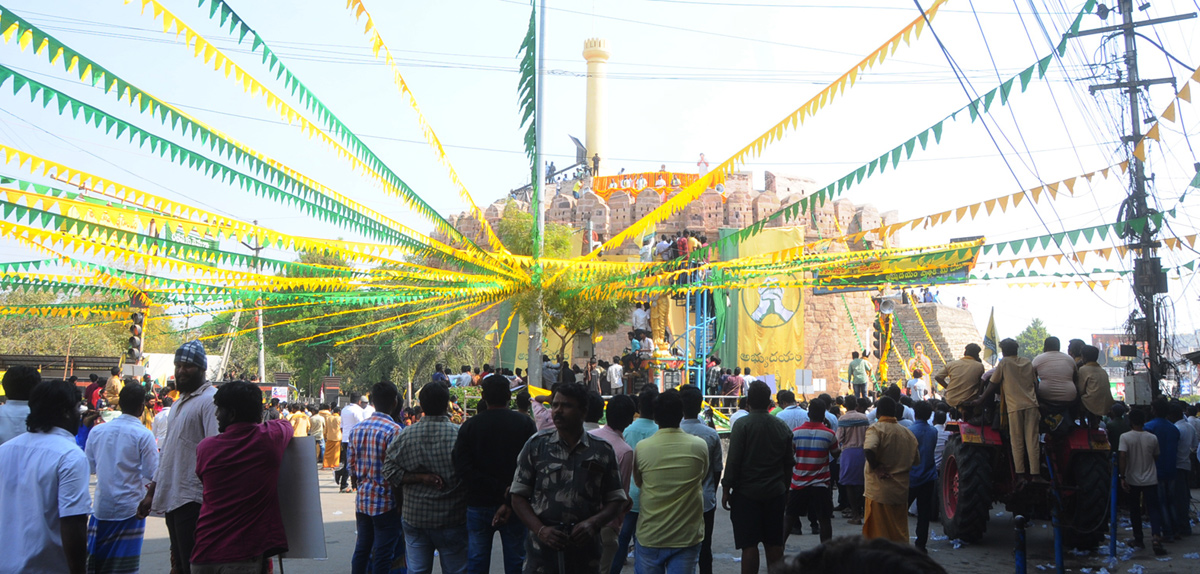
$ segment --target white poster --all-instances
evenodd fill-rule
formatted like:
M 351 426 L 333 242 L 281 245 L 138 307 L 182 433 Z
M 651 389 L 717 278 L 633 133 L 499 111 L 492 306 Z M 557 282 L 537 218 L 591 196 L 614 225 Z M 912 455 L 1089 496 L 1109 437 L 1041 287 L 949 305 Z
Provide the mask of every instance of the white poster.
M 771 374 L 764 375 L 760 375 L 756 377 L 757 380 L 766 383 L 769 387 L 771 391 L 771 395 L 774 396 L 777 391 L 777 384 L 776 380 L 775 375 Z
M 814 382 L 811 369 L 796 369 L 795 374 L 795 392 L 802 395 L 809 394 L 814 392 Z
M 289 550 L 281 556 L 288 559 L 327 559 L 318 480 L 315 437 L 294 437 L 284 453 L 281 463 L 278 490 L 281 511 Z
M 272 398 L 281 400 L 282 401 L 286 401 L 288 398 L 288 387 L 284 386 L 272 386 Z

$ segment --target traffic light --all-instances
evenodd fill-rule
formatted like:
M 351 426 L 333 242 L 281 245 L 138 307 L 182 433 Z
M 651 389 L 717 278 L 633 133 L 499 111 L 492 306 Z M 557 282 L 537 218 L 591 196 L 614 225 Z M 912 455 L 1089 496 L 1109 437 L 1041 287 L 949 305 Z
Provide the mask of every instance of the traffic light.
M 144 315 L 140 312 L 133 312 L 130 317 L 131 323 L 129 329 L 131 335 L 128 340 L 128 348 L 126 354 L 126 362 L 132 364 L 138 364 L 142 358 L 144 325 Z

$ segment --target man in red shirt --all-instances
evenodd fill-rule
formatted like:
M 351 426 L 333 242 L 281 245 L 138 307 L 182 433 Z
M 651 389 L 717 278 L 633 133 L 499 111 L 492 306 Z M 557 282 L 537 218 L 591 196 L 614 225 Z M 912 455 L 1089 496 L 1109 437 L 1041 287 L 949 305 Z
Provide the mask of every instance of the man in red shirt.
M 690 250 L 687 233 L 685 232 L 680 232 L 676 240 L 677 249 L 679 256 L 685 259 L 690 255 Z
M 826 403 L 821 399 L 815 399 L 810 404 L 808 415 L 810 420 L 793 430 L 793 445 L 795 452 L 795 461 L 785 514 L 786 518 L 783 535 L 785 542 L 790 532 L 790 525 L 794 524 L 799 516 L 807 515 L 810 520 L 819 523 L 821 543 L 829 541 L 832 536 L 832 511 L 830 459 L 839 446 L 835 433 L 826 426 Z
M 283 454 L 293 435 L 292 425 L 286 419 L 262 422 L 262 394 L 258 387 L 244 381 L 235 381 L 221 385 L 214 397 L 220 434 L 203 439 L 197 447 L 196 473 L 203 485 L 203 499 L 195 531 L 195 544 L 191 559 L 192 574 L 206 574 L 227 571 L 266 572 L 266 563 L 270 557 L 287 551 L 287 543 L 278 498 L 277 486 Z

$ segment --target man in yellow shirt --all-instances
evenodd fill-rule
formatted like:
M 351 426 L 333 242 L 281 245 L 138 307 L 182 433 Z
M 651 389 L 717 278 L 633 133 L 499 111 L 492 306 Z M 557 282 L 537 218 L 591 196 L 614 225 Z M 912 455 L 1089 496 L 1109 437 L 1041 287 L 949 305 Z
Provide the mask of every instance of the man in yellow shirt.
M 291 413 L 288 419 L 292 425 L 294 430 L 293 437 L 307 437 L 309 434 L 310 424 L 310 420 L 306 412 L 294 403 L 288 406 Z
M 995 394 L 1000 392 L 1010 437 L 1010 445 L 1014 463 L 1014 471 L 1020 482 L 1040 474 L 1039 413 L 1036 392 L 1036 375 L 1031 361 L 1018 355 L 1018 343 L 1010 337 L 998 342 L 1003 358 L 998 362 L 990 379 L 990 383 L 982 398 L 968 402 L 975 404 L 990 405 Z
M 979 356 L 982 347 L 972 342 L 965 347 L 964 356 L 943 366 L 934 376 L 934 380 L 945 388 L 944 399 L 951 406 L 956 408 L 961 404 L 976 397 L 981 392 L 981 378 L 985 370 Z
M 1110 381 L 1107 373 L 1104 368 L 1098 365 L 1099 350 L 1096 346 L 1086 345 L 1082 347 L 1081 356 L 1083 362 L 1078 371 L 1078 393 L 1085 408 L 1085 415 L 1091 428 L 1098 428 L 1098 424 L 1111 409 L 1115 401 L 1111 392 Z
M 119 394 L 124 385 L 120 375 L 120 367 L 112 367 L 111 371 L 111 375 L 107 382 L 104 392 L 104 397 L 110 408 L 116 408 L 118 403 Z
M 708 448 L 703 440 L 679 429 L 683 416 L 683 404 L 679 392 L 672 389 L 664 392 L 654 399 L 654 418 L 659 428 L 653 435 L 640 441 L 635 447 L 633 477 L 640 490 L 640 503 L 635 551 L 638 570 L 674 572 L 695 571 L 704 535 L 703 500 L 702 485 L 708 471 Z

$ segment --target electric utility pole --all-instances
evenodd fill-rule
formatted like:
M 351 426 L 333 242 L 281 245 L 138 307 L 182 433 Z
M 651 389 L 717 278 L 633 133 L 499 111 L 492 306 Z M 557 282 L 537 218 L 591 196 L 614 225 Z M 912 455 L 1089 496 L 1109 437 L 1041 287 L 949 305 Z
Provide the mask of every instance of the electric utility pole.
M 265 365 L 265 344 L 263 330 L 263 313 L 262 311 L 263 301 L 260 287 L 260 295 L 256 302 L 256 306 L 255 314 L 258 340 L 259 344 L 258 363 L 259 378 L 260 382 L 265 384 L 266 380 Z M 255 253 L 255 265 L 256 273 L 261 276 L 261 264 L 260 253 L 263 248 L 261 244 L 260 237 L 256 234 L 253 238 L 253 246 L 242 241 L 242 244 Z M 258 224 L 254 219 L 253 223 L 256 228 Z
M 535 76 L 535 150 L 533 163 L 532 194 L 531 210 L 534 217 L 535 236 L 532 248 L 533 272 L 533 286 L 535 293 L 535 317 L 530 317 L 528 351 L 527 385 L 540 387 L 542 374 L 543 306 L 543 272 L 540 259 L 543 255 L 545 224 L 545 215 L 543 207 L 545 177 L 541 162 L 543 146 L 543 127 L 545 24 L 546 4 L 545 0 L 541 0 L 538 10 L 537 38 L 537 68 Z
M 1130 132 L 1121 138 L 1128 152 L 1130 185 L 1129 196 L 1120 213 L 1125 221 L 1147 218 L 1158 211 L 1148 206 L 1145 165 L 1133 152 L 1142 138 L 1142 112 L 1139 99 L 1141 88 L 1157 84 L 1175 84 L 1174 78 L 1143 80 L 1139 77 L 1135 28 L 1194 18 L 1195 13 L 1134 22 L 1134 5 L 1132 0 L 1118 0 L 1118 7 L 1113 9 L 1121 14 L 1121 24 L 1080 32 L 1074 36 L 1109 34 L 1122 35 L 1125 51 L 1125 78 L 1113 83 L 1092 85 L 1089 89 L 1091 93 L 1111 89 L 1123 89 L 1128 97 Z M 1166 334 L 1159 331 L 1158 295 L 1168 293 L 1165 271 L 1155 250 L 1162 245 L 1156 238 L 1158 230 L 1146 219 L 1140 231 L 1130 226 L 1126 227 L 1125 244 L 1137 255 L 1134 261 L 1134 294 L 1142 317 L 1131 317 L 1135 341 L 1146 342 L 1146 358 L 1152 396 L 1157 398 L 1161 393 L 1160 384 L 1164 371 L 1161 341 Z M 1100 3 L 1096 14 L 1106 20 L 1111 9 Z M 1138 8 L 1143 11 L 1149 4 L 1144 2 Z

